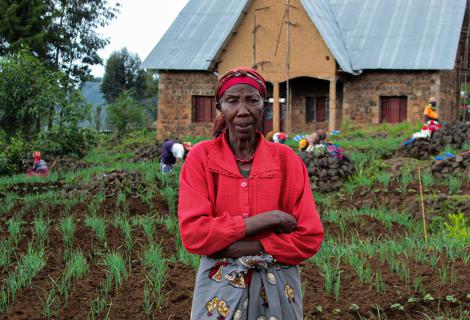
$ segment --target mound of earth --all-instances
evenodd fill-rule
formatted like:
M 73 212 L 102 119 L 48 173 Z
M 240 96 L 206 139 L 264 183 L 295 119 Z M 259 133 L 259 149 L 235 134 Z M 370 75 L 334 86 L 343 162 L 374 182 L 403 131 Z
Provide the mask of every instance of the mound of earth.
M 470 125 L 463 122 L 456 121 L 454 122 L 450 122 L 445 124 L 442 129 L 434 133 L 432 137 L 428 139 L 418 139 L 413 142 L 406 145 L 402 145 L 397 151 L 395 156 L 417 158 L 415 159 L 426 160 L 432 156 L 440 154 L 444 150 L 447 145 L 457 149 L 462 147 L 464 143 L 470 141 Z
M 343 180 L 353 174 L 354 170 L 354 165 L 348 158 L 344 156 L 340 159 L 326 152 L 322 154 L 316 154 L 313 152 L 300 152 L 300 156 L 304 162 L 307 168 L 313 190 L 318 190 L 324 192 L 330 192 L 338 190 L 341 186 Z
M 159 160 L 161 155 L 161 144 L 158 142 L 154 143 L 156 144 L 150 145 L 141 146 L 133 150 L 135 154 L 135 156 L 131 159 L 134 163 L 135 162 L 154 160 Z
M 66 186 L 66 190 L 71 193 L 81 192 L 85 192 L 92 195 L 102 192 L 107 198 L 116 197 L 120 191 L 124 191 L 132 197 L 139 197 L 139 195 L 146 187 L 141 174 L 139 171 L 117 170 L 112 170 L 114 171 L 94 175 L 89 181 L 85 181 L 77 185 L 70 185 Z
M 461 174 L 466 176 L 470 176 L 470 151 L 457 155 L 454 157 L 443 160 L 435 160 L 431 168 L 433 175 L 440 178 L 455 174 Z

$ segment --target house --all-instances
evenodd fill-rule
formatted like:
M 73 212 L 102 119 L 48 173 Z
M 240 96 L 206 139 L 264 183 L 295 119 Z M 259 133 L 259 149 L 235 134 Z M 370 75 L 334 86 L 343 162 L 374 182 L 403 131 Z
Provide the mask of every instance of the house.
M 237 66 L 256 67 L 268 82 L 269 97 L 263 123 L 263 131 L 284 129 L 288 132 L 308 132 L 318 128 L 339 129 L 346 119 L 357 125 L 386 122 L 422 121 L 422 111 L 430 96 L 439 98 L 441 118 L 445 120 L 455 118 L 463 73 L 468 72 L 468 57 L 468 27 L 467 0 L 440 1 L 436 0 L 271 0 L 190 0 L 166 33 L 144 61 L 141 67 L 157 70 L 160 76 L 157 131 L 159 138 L 186 135 L 211 135 L 212 122 L 216 115 L 214 93 L 217 76 Z

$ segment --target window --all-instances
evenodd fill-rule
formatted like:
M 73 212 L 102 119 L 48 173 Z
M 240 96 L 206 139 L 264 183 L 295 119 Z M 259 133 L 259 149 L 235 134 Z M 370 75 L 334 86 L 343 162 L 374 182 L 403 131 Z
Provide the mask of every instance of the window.
M 407 115 L 407 96 L 380 96 L 380 122 L 395 123 L 406 121 Z
M 214 96 L 192 96 L 192 122 L 214 122 L 216 115 L 216 102 Z
M 328 121 L 329 115 L 329 101 L 328 97 L 306 97 L 306 103 L 305 122 L 323 122 Z

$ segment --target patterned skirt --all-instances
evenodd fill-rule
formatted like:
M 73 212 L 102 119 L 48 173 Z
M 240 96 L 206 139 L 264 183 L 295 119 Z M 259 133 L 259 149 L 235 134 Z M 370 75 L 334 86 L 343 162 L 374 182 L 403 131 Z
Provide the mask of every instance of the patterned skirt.
M 197 275 L 192 305 L 191 320 L 200 320 L 302 320 L 302 299 L 299 270 L 297 266 L 288 266 L 277 263 L 271 255 L 248 256 L 237 259 L 211 259 L 203 255 Z

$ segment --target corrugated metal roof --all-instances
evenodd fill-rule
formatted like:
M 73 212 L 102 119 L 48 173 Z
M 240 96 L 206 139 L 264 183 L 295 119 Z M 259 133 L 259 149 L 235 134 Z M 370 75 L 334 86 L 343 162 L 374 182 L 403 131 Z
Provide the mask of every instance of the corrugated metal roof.
M 347 52 L 352 69 L 356 71 L 367 69 L 399 69 L 403 70 L 412 69 L 453 69 L 466 5 L 466 0 L 321 0 L 301 0 L 308 13 L 343 70 L 348 71 L 349 65 L 345 62 L 344 56 Z M 322 20 L 333 16 L 339 31 L 330 33 L 332 22 L 327 23 Z M 346 49 L 333 50 L 339 48 L 342 40 Z
M 338 25 L 336 22 L 335 17 L 328 0 L 300 0 L 310 18 L 314 23 L 329 49 L 342 69 L 347 72 L 353 73 L 351 62 Z
M 467 0 L 300 0 L 302 4 L 343 71 L 351 73 L 357 73 L 365 69 L 388 69 L 405 70 L 409 69 L 426 70 L 453 69 Z M 142 68 L 178 70 L 210 70 L 223 45 L 229 41 L 232 32 L 243 17 L 251 1 L 247 0 L 190 0 L 166 33 L 142 64 Z
M 248 0 L 225 0 L 221 1 L 207 0 L 190 0 L 158 43 L 144 61 L 141 66 L 142 68 L 157 69 L 180 70 L 209 70 L 213 65 L 213 61 L 226 41 L 230 40 L 230 35 L 243 16 L 243 12 L 247 7 L 250 1 Z

